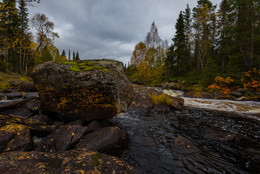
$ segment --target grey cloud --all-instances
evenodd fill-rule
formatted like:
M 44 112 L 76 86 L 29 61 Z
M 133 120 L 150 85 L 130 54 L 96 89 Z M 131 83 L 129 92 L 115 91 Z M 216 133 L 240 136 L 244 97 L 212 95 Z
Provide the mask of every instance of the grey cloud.
M 46 14 L 55 24 L 56 30 L 60 33 L 61 37 L 55 41 L 55 45 L 61 50 L 79 51 L 80 57 L 84 59 L 97 58 L 112 58 L 123 61 L 125 63 L 129 62 L 134 47 L 139 41 L 143 41 L 150 28 L 151 23 L 155 21 L 161 37 L 170 41 L 174 34 L 174 26 L 180 10 L 184 10 L 188 2 L 191 8 L 195 6 L 197 1 L 195 0 L 140 0 L 73 0 L 43 0 L 34 8 L 29 8 L 30 16 L 37 12 Z M 219 4 L 221 0 L 213 0 L 214 4 Z

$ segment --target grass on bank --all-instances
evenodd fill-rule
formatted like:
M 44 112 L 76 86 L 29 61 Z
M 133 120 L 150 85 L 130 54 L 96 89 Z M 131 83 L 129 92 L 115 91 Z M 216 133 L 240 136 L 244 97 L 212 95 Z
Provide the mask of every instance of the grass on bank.
M 22 76 L 18 74 L 14 73 L 7 73 L 9 74 L 1 72 L 0 73 L 0 90 L 9 89 L 11 86 L 11 84 L 15 84 L 16 82 L 23 81 L 28 81 L 32 80 L 30 78 L 26 76 Z

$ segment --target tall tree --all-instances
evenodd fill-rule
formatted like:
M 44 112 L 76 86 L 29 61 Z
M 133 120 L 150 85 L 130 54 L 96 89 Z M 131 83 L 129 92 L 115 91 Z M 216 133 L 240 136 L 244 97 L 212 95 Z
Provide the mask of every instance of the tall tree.
M 161 38 L 159 37 L 158 30 L 154 22 L 151 25 L 150 32 L 148 32 L 144 42 L 147 48 L 156 48 L 160 46 L 161 46 L 162 42 Z
M 71 53 L 69 49 L 68 58 L 70 62 L 71 60 Z
M 197 5 L 193 10 L 193 14 L 194 24 L 193 22 L 194 35 L 195 53 L 197 61 L 197 69 L 199 69 L 203 70 L 206 62 L 207 58 L 211 52 L 213 46 L 212 39 L 212 38 L 215 33 L 211 30 L 214 26 L 214 21 L 213 21 L 215 14 L 215 10 L 216 6 L 213 6 L 211 2 L 208 0 L 199 0 Z
M 142 42 L 140 42 L 136 45 L 131 58 L 131 65 L 136 66 L 138 66 L 142 60 L 143 61 L 145 58 L 145 57 L 147 50 L 146 45 Z
M 59 37 L 58 33 L 54 32 L 54 23 L 50 21 L 49 22 L 48 16 L 47 18 L 45 14 L 43 14 L 38 13 L 34 15 L 34 16 L 31 20 L 32 26 L 36 29 L 37 33 L 37 39 L 38 45 L 37 49 L 34 52 L 34 57 L 36 53 L 41 47 L 42 47 L 44 43 L 47 44 L 50 42 L 51 44 L 54 39 Z
M 76 61 L 80 60 L 79 53 L 77 50 L 75 61 L 76 59 Z
M 175 36 L 173 39 L 174 45 L 175 51 L 174 49 L 175 55 L 174 53 L 177 66 L 177 71 L 178 73 L 182 71 L 186 71 L 187 66 L 186 66 L 188 62 L 187 53 L 187 45 L 185 33 L 185 25 L 184 21 L 183 12 L 181 11 L 177 20 L 176 27 L 175 25 L 176 31 Z

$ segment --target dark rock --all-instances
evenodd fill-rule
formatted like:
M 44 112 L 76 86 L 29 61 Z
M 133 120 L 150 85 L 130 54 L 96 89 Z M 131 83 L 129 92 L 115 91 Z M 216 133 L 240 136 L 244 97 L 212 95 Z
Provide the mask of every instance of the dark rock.
M 33 112 L 27 109 L 19 108 L 15 109 L 7 110 L 6 111 L 0 112 L 0 114 L 7 115 L 17 115 L 25 117 L 31 117 L 33 114 Z
M 38 92 L 31 92 L 27 93 L 24 93 L 24 97 L 25 99 L 30 98 L 39 98 L 39 96 Z
M 23 125 L 13 124 L 8 124 L 10 125 L 6 125 L 0 128 L 0 139 L 2 152 L 19 151 L 26 151 L 31 150 L 33 146 L 33 142 L 31 137 L 30 135 L 30 131 L 27 127 Z
M 87 125 L 88 129 L 90 132 L 93 131 L 94 131 L 98 129 L 103 127 L 98 121 L 94 120 L 92 122 Z
M 40 101 L 37 99 L 31 99 L 33 100 L 29 100 L 29 101 L 25 103 L 25 107 L 23 108 L 33 111 L 38 110 L 40 107 Z
M 50 122 L 49 118 L 47 117 L 49 116 L 43 115 L 35 115 L 32 117 L 30 118 L 32 119 L 39 122 L 43 122 L 49 124 Z
M 237 97 L 237 98 L 242 97 L 243 94 L 237 91 L 232 91 L 231 94 L 232 96 Z
M 26 117 L 30 117 L 38 112 L 39 112 L 40 103 L 38 99 L 34 98 L 29 98 L 31 99 L 26 99 L 13 102 L 8 103 L 8 104 L 0 106 L 0 114 L 7 115 L 17 115 Z
M 24 92 L 37 92 L 37 90 L 33 82 L 32 81 L 26 82 L 27 81 L 22 81 L 19 86 L 19 91 Z
M 24 97 L 23 96 L 20 92 L 15 92 L 11 93 L 7 93 L 6 96 L 8 100 L 20 99 Z
M 200 151 L 195 144 L 195 143 L 188 139 L 184 137 L 180 136 L 176 138 L 175 138 L 172 143 L 172 151 L 175 153 L 181 154 L 185 154 L 196 153 Z
M 27 118 L 19 116 L 10 116 L 0 115 L 0 128 L 5 126 L 14 125 L 18 125 L 18 127 L 24 126 L 28 128 L 32 132 L 36 134 L 38 133 L 41 134 L 49 134 L 55 131 L 56 130 L 56 126 L 52 125 L 49 125 L 43 122 L 41 122 L 34 120 L 31 118 Z
M 87 150 L 96 151 L 102 152 L 103 151 L 113 147 L 122 143 L 127 139 L 127 135 L 126 132 L 117 127 L 104 127 L 106 128 L 101 128 L 95 131 L 84 136 L 80 142 L 76 145 L 76 148 L 83 148 Z
M 1 92 L 4 93 L 16 93 L 19 92 L 15 89 L 5 89 Z
M 71 122 L 66 125 L 73 125 L 82 126 L 83 124 L 81 120 L 78 120 Z
M 49 62 L 39 65 L 33 70 L 32 77 L 38 90 L 41 102 L 42 111 L 46 113 L 56 113 L 62 121 L 72 121 L 76 120 L 89 121 L 97 119 L 106 119 L 114 117 L 116 114 L 126 110 L 132 99 L 132 86 L 128 79 L 123 72 L 123 66 L 121 62 L 110 60 L 91 60 L 87 61 L 78 62 L 78 67 L 84 63 L 85 69 L 92 69 L 90 70 L 84 70 L 77 72 L 70 70 L 73 65 L 63 64 L 56 64 L 53 62 Z
M 72 151 L 56 153 L 30 152 L 15 152 L 0 154 L 0 170 L 2 174 L 10 174 L 39 173 L 73 173 L 90 173 L 106 173 L 113 174 L 111 173 L 122 174 L 133 174 L 135 173 L 133 169 L 130 165 L 125 162 L 118 159 L 118 158 L 95 152 L 80 150 L 74 150 Z
M 5 95 L 1 93 L 0 94 L 0 100 L 7 100 L 7 99 L 6 95 Z
M 222 142 L 227 142 L 236 140 L 240 140 L 242 137 L 237 134 L 225 131 L 210 129 L 209 127 L 205 132 L 207 137 L 211 139 L 216 140 Z
M 89 128 L 75 125 L 64 125 L 66 126 L 61 126 L 53 133 L 42 139 L 42 141 L 37 144 L 35 150 L 35 151 L 48 152 L 55 152 L 67 150 L 73 147 L 82 137 L 87 130 Z

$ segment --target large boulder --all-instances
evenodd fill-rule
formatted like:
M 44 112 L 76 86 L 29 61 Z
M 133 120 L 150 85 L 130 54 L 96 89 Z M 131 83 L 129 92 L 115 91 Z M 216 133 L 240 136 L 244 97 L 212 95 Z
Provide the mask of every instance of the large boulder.
M 105 174 L 109 173 L 110 174 L 114 173 L 119 174 L 131 174 L 135 173 L 132 166 L 123 161 L 122 161 L 115 157 L 110 156 L 96 152 L 87 151 L 83 150 L 74 150 L 72 151 L 67 151 L 56 153 L 30 152 L 13 152 L 0 154 L 0 168 L 1 174 L 10 174 L 39 173 L 62 173 L 85 174 L 95 174 L 93 173 Z
M 61 64 L 57 64 L 53 62 L 47 62 L 39 65 L 32 71 L 32 78 L 38 90 L 41 102 L 41 109 L 46 113 L 57 115 L 62 121 L 72 121 L 77 120 L 88 121 L 98 119 L 106 119 L 114 117 L 117 114 L 126 110 L 132 99 L 132 86 L 127 77 L 124 75 L 122 63 L 114 60 L 86 60 L 88 61 L 72 62 L 65 62 Z

